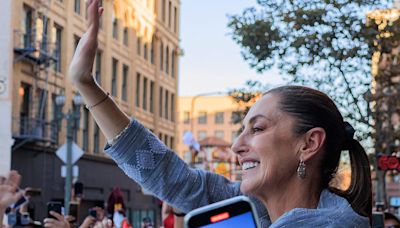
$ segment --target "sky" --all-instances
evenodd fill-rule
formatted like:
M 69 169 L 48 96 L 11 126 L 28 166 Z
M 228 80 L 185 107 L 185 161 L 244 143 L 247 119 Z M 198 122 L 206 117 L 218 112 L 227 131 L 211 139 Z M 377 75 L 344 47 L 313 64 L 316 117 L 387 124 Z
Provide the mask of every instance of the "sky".
M 235 43 L 229 34 L 230 30 L 227 28 L 228 20 L 227 15 L 232 15 L 241 13 L 244 9 L 256 5 L 256 0 L 181 0 L 181 18 L 180 31 L 181 47 L 184 53 L 180 60 L 179 79 L 179 96 L 192 96 L 205 93 L 220 92 L 225 92 L 229 89 L 242 87 L 247 80 L 260 80 L 263 84 L 267 83 L 272 84 L 282 84 L 283 82 L 277 70 L 268 71 L 261 74 L 250 68 L 247 62 L 244 61 L 240 53 L 240 46 Z

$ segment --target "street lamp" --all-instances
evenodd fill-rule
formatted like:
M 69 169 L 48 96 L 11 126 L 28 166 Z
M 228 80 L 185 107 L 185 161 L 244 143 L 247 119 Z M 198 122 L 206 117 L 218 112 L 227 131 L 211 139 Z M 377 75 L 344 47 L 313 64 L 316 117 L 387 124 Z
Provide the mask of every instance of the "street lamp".
M 55 103 L 58 108 L 58 117 L 61 121 L 63 118 L 67 120 L 67 151 L 66 172 L 65 189 L 64 206 L 65 212 L 64 210 L 65 215 L 69 215 L 69 204 L 71 199 L 72 177 L 72 150 L 73 132 L 77 130 L 78 125 L 76 124 L 80 119 L 80 107 L 83 103 L 83 100 L 79 93 L 73 97 L 73 105 L 78 108 L 74 110 L 69 109 L 67 113 L 63 113 L 61 110 L 65 103 L 66 99 L 64 95 L 58 95 L 55 99 Z
M 214 95 L 223 95 L 227 93 L 221 92 L 207 92 L 209 93 L 204 93 L 196 95 L 191 99 L 190 114 L 190 130 L 193 136 L 194 136 L 194 116 L 195 102 L 197 98 Z M 191 165 L 195 163 L 195 152 L 192 151 L 195 150 L 192 145 L 189 147 L 191 155 Z

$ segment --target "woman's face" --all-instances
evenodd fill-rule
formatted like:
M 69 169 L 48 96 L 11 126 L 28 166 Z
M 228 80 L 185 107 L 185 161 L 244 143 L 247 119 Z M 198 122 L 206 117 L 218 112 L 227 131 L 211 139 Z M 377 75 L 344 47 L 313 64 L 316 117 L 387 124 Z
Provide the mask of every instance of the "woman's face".
M 242 167 L 242 176 L 241 191 L 246 194 L 262 196 L 266 191 L 285 186 L 290 179 L 296 178 L 296 171 L 299 161 L 299 156 L 297 153 L 299 147 L 300 137 L 296 137 L 293 132 L 295 124 L 295 119 L 279 110 L 278 106 L 279 96 L 271 94 L 266 94 L 251 107 L 243 122 L 244 126 L 244 130 L 234 142 L 232 149 L 238 156 L 239 161 Z

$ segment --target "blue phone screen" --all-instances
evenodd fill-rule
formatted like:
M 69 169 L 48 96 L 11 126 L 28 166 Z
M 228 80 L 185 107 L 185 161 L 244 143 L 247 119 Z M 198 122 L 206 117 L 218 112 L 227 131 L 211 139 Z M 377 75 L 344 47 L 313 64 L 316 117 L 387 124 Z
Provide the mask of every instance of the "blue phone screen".
M 237 227 L 256 228 L 253 217 L 251 212 L 246 212 L 246 213 L 235 216 L 215 223 L 204 226 L 201 226 L 201 228 L 218 228 L 233 227 Z

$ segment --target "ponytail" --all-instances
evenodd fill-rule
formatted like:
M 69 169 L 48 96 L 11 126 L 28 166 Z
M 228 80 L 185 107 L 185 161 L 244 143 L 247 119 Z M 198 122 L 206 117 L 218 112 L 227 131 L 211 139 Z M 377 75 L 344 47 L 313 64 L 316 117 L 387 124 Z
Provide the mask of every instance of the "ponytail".
M 351 164 L 351 180 L 350 185 L 348 189 L 343 191 L 332 187 L 331 188 L 332 191 L 340 195 L 348 200 L 354 210 L 359 214 L 366 217 L 369 217 L 370 221 L 372 221 L 372 199 L 370 166 L 369 162 L 368 157 L 364 149 L 357 140 L 353 139 L 351 143 L 352 145 L 349 149 L 350 160 Z

